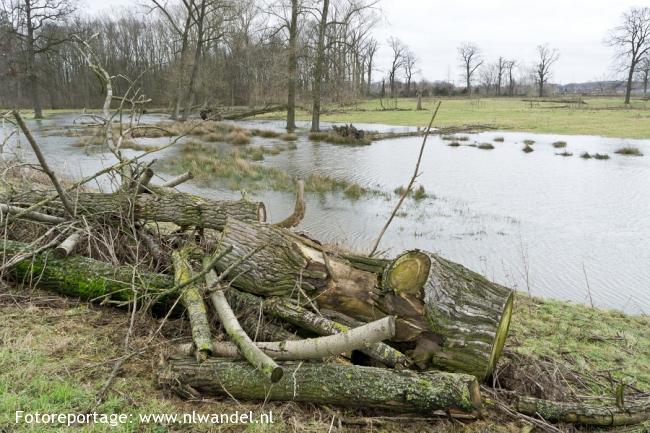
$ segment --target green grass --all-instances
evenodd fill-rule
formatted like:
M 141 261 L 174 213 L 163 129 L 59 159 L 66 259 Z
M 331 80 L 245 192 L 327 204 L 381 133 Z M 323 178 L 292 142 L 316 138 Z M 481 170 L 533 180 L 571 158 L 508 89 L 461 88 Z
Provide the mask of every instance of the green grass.
M 628 108 L 622 103 L 622 97 L 603 97 L 601 98 L 584 98 L 586 104 L 578 105 L 555 102 L 546 98 L 544 102 L 526 102 L 519 98 L 443 98 L 434 126 L 451 126 L 484 124 L 503 129 L 544 133 L 598 135 L 612 137 L 635 138 L 650 138 L 650 101 L 634 100 Z M 416 111 L 416 98 L 399 98 L 396 105 L 405 111 L 381 111 L 381 106 L 378 99 L 362 100 L 351 107 L 343 107 L 332 105 L 324 107 L 332 111 L 322 115 L 320 120 L 347 123 L 378 123 L 394 125 L 405 125 L 425 127 L 428 123 L 434 103 L 441 99 L 428 98 L 423 100 L 424 111 Z M 298 111 L 298 119 L 309 120 L 310 114 L 305 111 Z M 276 113 L 265 117 L 283 118 L 282 113 Z
M 633 384 L 637 389 L 650 391 L 650 317 L 630 316 L 613 310 L 609 311 L 552 300 L 542 300 L 519 294 L 516 299 L 511 326 L 511 335 L 507 344 L 520 353 L 553 359 L 584 379 L 591 386 L 590 394 L 614 397 L 608 376 L 611 375 L 613 382 L 620 381 Z
M 639 148 L 631 146 L 626 146 L 616 150 L 614 153 L 627 156 L 643 156 L 643 154 L 640 150 Z
M 166 393 L 155 386 L 154 370 L 163 337 L 156 337 L 150 349 L 124 363 L 105 402 L 95 408 L 95 396 L 110 374 L 115 359 L 122 355 L 122 346 L 129 319 L 129 311 L 108 307 L 93 306 L 49 293 L 36 292 L 30 296 L 25 290 L 15 290 L 0 300 L 0 431 L 32 432 L 73 431 L 59 426 L 28 426 L 14 423 L 15 410 L 66 413 L 71 412 L 126 413 L 136 418 L 138 413 L 229 413 L 236 411 L 262 411 L 262 402 L 235 401 L 230 398 L 187 401 Z M 610 398 L 617 383 L 623 382 L 641 390 L 650 391 L 650 319 L 551 300 L 542 300 L 518 294 L 515 301 L 509 337 L 506 341 L 506 350 L 534 360 L 546 359 L 582 378 L 585 386 L 577 391 L 588 397 Z M 290 432 L 319 433 L 329 431 L 333 410 L 307 404 L 266 402 L 264 410 L 272 409 L 277 423 L 271 426 L 222 426 L 220 431 L 255 432 Z M 526 431 L 517 422 L 489 415 L 489 397 L 485 396 L 488 407 L 488 419 L 464 423 L 441 420 L 411 420 L 380 425 L 372 431 L 399 433 L 416 431 L 450 433 L 506 432 L 510 433 Z M 74 431 L 91 433 L 108 432 L 135 432 L 168 433 L 180 431 L 178 426 L 142 425 L 136 423 L 113 428 L 99 425 L 75 426 Z M 132 342 L 137 347 L 144 344 L 160 322 L 145 316 L 137 320 Z M 174 336 L 190 334 L 187 325 L 180 320 L 172 320 L 163 329 Z M 350 419 L 363 414 L 356 410 L 334 409 L 338 415 Z M 339 433 L 370 431 L 353 425 L 344 424 Z M 214 425 L 192 425 L 192 431 L 216 431 Z M 526 376 L 525 381 L 531 382 L 538 378 Z

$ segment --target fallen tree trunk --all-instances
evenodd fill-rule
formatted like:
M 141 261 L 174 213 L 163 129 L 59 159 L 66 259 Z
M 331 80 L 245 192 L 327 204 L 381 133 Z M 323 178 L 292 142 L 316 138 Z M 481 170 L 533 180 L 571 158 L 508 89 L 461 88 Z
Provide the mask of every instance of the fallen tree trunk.
M 142 220 L 174 223 L 180 226 L 194 226 L 213 229 L 222 230 L 228 217 L 234 218 L 242 221 L 266 221 L 266 210 L 264 204 L 260 202 L 238 201 L 216 201 L 202 198 L 189 194 L 174 192 L 166 192 L 162 194 L 128 194 L 124 192 L 115 193 L 78 193 L 72 199 L 78 215 L 101 217 L 124 217 L 131 214 L 136 219 Z M 0 192 L 0 203 L 29 204 L 36 203 L 52 195 L 45 191 L 35 191 L 18 190 Z
M 580 403 L 560 402 L 539 399 L 532 397 L 520 397 L 517 402 L 517 411 L 532 416 L 539 416 L 550 422 L 563 422 L 586 425 L 607 426 L 621 426 L 641 423 L 650 419 L 650 400 L 646 399 L 638 401 L 626 402 L 623 407 L 613 406 L 598 406 Z
M 210 358 L 199 366 L 191 357 L 171 357 L 161 362 L 158 372 L 158 384 L 186 396 L 197 397 L 196 393 L 263 401 L 297 401 L 351 407 L 375 408 L 399 412 L 412 412 L 431 413 L 438 410 L 474 413 L 482 406 L 478 383 L 472 375 L 437 372 L 416 373 L 408 371 L 398 371 L 379 368 L 318 363 L 296 363 L 283 365 L 286 373 L 282 379 L 271 386 L 265 378 L 246 362 Z

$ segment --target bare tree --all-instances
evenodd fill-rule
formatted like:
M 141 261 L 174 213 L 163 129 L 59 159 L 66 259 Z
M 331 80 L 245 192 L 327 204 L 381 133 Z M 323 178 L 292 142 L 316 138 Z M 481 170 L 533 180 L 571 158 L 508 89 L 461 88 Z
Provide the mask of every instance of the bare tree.
M 391 98 L 396 96 L 396 80 L 398 71 L 403 68 L 404 64 L 405 56 L 407 52 L 406 46 L 398 39 L 394 37 L 390 37 L 388 41 L 389 46 L 392 51 L 392 56 L 391 65 L 389 71 L 389 85 L 391 94 Z
M 516 65 L 516 61 L 514 60 L 506 60 L 505 65 L 506 66 L 504 66 L 507 71 L 508 79 L 508 92 L 509 96 L 513 96 L 514 94 L 515 88 L 514 69 Z
M 489 94 L 493 86 L 496 88 L 496 81 L 497 73 L 496 64 L 489 64 L 483 66 L 479 71 L 479 76 L 481 85 L 485 90 L 486 94 Z
M 505 72 L 507 68 L 507 60 L 500 56 L 495 65 L 495 69 L 496 83 L 495 82 L 496 90 L 496 95 L 500 96 L 502 87 L 503 79 Z
M 544 86 L 550 77 L 552 65 L 559 59 L 559 51 L 556 49 L 552 49 L 546 44 L 537 46 L 538 56 L 538 62 L 535 69 L 535 77 L 538 87 L 538 93 L 539 97 L 543 97 L 544 93 Z
M 617 57 L 627 69 L 627 84 L 625 96 L 625 104 L 629 104 L 630 100 L 634 77 L 635 69 L 650 50 L 650 8 L 646 7 L 633 8 L 622 14 L 622 23 L 611 31 L 607 40 L 607 44 L 617 49 Z
M 366 56 L 365 54 L 366 62 L 366 72 L 367 76 L 366 85 L 367 87 L 366 94 L 370 96 L 372 80 L 373 62 L 375 54 L 378 48 L 378 42 L 372 38 L 366 46 Z
M 24 74 L 29 84 L 31 96 L 31 100 L 35 114 L 35 118 L 42 119 L 42 102 L 40 92 L 40 80 L 37 62 L 38 58 L 47 56 L 59 45 L 69 40 L 68 36 L 56 31 L 56 26 L 63 23 L 75 10 L 74 0 L 2 0 L 2 14 L 6 16 L 9 26 L 9 30 L 21 44 L 24 67 Z
M 410 98 L 410 92 L 411 88 L 412 78 L 415 72 L 415 68 L 418 61 L 418 59 L 412 51 L 407 50 L 404 56 L 403 64 L 404 72 L 406 80 L 406 96 Z
M 650 77 L 650 54 L 647 54 L 639 63 L 637 69 L 637 74 L 643 86 L 643 92 L 644 96 L 647 96 L 648 84 Z
M 483 60 L 481 58 L 481 52 L 478 46 L 469 42 L 464 42 L 458 49 L 459 57 L 461 61 L 461 66 L 463 69 L 463 76 L 466 82 L 467 93 L 471 95 L 472 91 L 471 84 L 473 75 L 479 67 L 483 64 Z

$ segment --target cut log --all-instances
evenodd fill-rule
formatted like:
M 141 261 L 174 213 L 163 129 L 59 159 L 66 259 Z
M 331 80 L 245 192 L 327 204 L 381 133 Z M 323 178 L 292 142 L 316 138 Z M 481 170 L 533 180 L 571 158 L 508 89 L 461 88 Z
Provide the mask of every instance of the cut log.
M 264 204 L 260 202 L 236 201 L 215 201 L 179 192 L 160 194 L 140 194 L 136 196 L 122 192 L 108 194 L 98 193 L 78 193 L 74 197 L 77 214 L 86 216 L 123 217 L 132 214 L 136 219 L 161 222 L 170 222 L 182 226 L 194 226 L 219 230 L 223 229 L 227 218 L 231 217 L 243 221 L 265 221 L 266 215 Z M 48 191 L 22 191 L 0 192 L 0 202 L 7 203 L 34 204 L 50 196 Z
M 278 360 L 296 360 L 321 359 L 369 347 L 384 340 L 388 340 L 394 335 L 395 329 L 394 319 L 390 316 L 338 334 L 302 340 L 294 340 L 274 342 L 256 342 L 255 345 L 271 358 Z M 222 341 L 213 341 L 212 353 L 214 356 L 241 360 L 242 356 L 236 344 Z M 186 355 L 191 355 L 194 348 L 193 344 L 185 344 L 176 347 L 179 352 Z
M 203 362 L 212 352 L 212 345 L 210 327 L 207 317 L 207 310 L 200 291 L 197 286 L 190 284 L 181 289 L 180 299 L 182 304 L 186 309 L 187 315 L 190 321 L 193 342 L 196 348 L 196 358 L 199 362 Z M 175 274 L 174 281 L 176 286 L 185 284 L 192 278 L 192 269 L 189 262 L 190 251 L 190 247 L 185 247 L 178 251 L 172 252 L 172 260 Z
M 637 424 L 650 420 L 650 399 L 627 402 L 623 407 L 613 406 L 599 406 L 580 403 L 560 402 L 539 399 L 531 397 L 519 397 L 517 404 L 517 412 L 532 416 L 538 416 L 550 422 L 563 422 L 586 425 L 607 426 L 617 426 Z
M 435 254 L 415 250 L 404 253 L 395 259 L 385 270 L 382 281 L 386 299 L 392 299 L 394 306 L 405 300 L 410 304 L 422 301 L 426 307 L 426 315 L 433 344 L 419 345 L 414 352 L 415 361 L 426 362 L 430 359 L 436 367 L 451 371 L 463 371 L 474 375 L 482 381 L 491 375 L 504 346 L 510 323 L 514 294 L 512 290 L 494 283 L 458 264 L 446 260 Z
M 40 222 L 51 224 L 59 224 L 64 222 L 67 220 L 65 218 L 37 212 L 31 211 L 23 213 L 25 209 L 19 207 L 6 205 L 7 204 L 0 203 L 0 221 L 4 222 L 5 218 L 5 214 L 19 214 L 24 213 L 21 217 L 23 219 Z
M 351 407 L 375 408 L 398 412 L 412 412 L 431 413 L 439 410 L 475 413 L 481 406 L 479 386 L 475 378 L 471 375 L 436 372 L 415 373 L 408 371 L 398 371 L 379 368 L 318 363 L 296 363 L 283 365 L 286 373 L 282 380 L 271 386 L 263 376 L 246 362 L 211 358 L 199 366 L 191 357 L 171 357 L 161 362 L 158 372 L 158 384 L 184 395 L 196 396 L 194 391 L 207 395 L 227 396 L 249 400 L 296 401 Z
M 81 239 L 81 232 L 75 232 L 62 241 L 55 249 L 55 255 L 60 258 L 68 256 L 75 248 L 78 243 Z
M 193 176 L 192 172 L 188 171 L 168 180 L 162 184 L 161 183 L 161 187 L 172 188 L 177 186 L 193 178 Z

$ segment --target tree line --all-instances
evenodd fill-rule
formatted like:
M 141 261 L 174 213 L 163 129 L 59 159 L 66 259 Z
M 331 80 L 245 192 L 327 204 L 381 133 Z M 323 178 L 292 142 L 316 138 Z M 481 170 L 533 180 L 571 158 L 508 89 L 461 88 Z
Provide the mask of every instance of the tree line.
M 390 53 L 388 66 L 379 80 L 375 77 L 379 43 L 372 34 L 380 18 L 376 0 L 151 0 L 145 5 L 110 14 L 87 15 L 80 11 L 76 0 L 0 0 L 0 106 L 32 106 L 38 119 L 44 107 L 59 108 L 98 107 L 105 97 L 102 81 L 98 81 L 81 46 L 90 46 L 94 56 L 110 75 L 117 96 L 133 86 L 154 106 L 167 107 L 173 117 L 182 120 L 198 107 L 287 104 L 287 130 L 295 129 L 295 111 L 299 100 L 312 114 L 312 129 L 318 131 L 323 102 L 345 103 L 364 96 L 377 95 L 382 97 L 443 95 L 480 93 L 501 96 L 514 96 L 534 89 L 539 97 L 548 92 L 554 66 L 559 59 L 559 51 L 547 45 L 538 45 L 536 59 L 531 68 L 518 59 L 501 56 L 487 63 L 477 43 L 465 42 L 458 47 L 459 68 L 464 86 L 455 86 L 451 79 L 431 83 L 425 80 L 417 81 L 419 59 L 406 44 L 394 36 L 385 41 Z M 620 24 L 609 32 L 606 43 L 616 49 L 618 72 L 626 76 L 626 104 L 636 81 L 641 83 L 646 94 L 650 72 L 650 7 L 630 8 L 623 14 Z
M 0 88 L 0 106 L 33 106 L 36 117 L 41 117 L 43 106 L 56 108 L 98 107 L 106 96 L 80 48 L 82 40 L 92 48 L 94 56 L 110 74 L 115 93 L 120 94 L 133 85 L 156 106 L 167 106 L 175 118 L 184 119 L 195 107 L 255 105 L 285 102 L 291 112 L 295 111 L 296 95 L 311 97 L 313 111 L 319 111 L 323 94 L 331 101 L 342 101 L 367 94 L 372 79 L 377 43 L 371 32 L 379 19 L 373 0 L 279 0 L 271 2 L 252 0 L 150 0 L 148 6 L 107 15 L 87 16 L 80 12 L 74 0 L 2 0 L 0 12 L 0 70 L 3 84 Z M 295 119 L 289 118 L 287 127 L 295 128 Z

